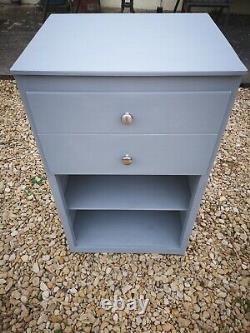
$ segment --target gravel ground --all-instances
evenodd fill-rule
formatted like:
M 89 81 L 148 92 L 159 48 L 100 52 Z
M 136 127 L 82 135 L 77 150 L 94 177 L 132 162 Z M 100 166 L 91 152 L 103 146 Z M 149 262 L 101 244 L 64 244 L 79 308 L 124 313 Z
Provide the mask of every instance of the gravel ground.
M 250 315 L 250 302 L 248 293 L 249 275 L 248 267 L 249 259 L 248 227 L 249 189 L 249 153 L 247 142 L 249 131 L 249 123 L 250 90 L 241 88 L 209 182 L 186 255 L 182 257 L 161 255 L 73 254 L 69 252 L 44 172 L 14 81 L 1 81 L 0 86 L 0 171 L 0 201 L 1 205 L 0 228 L 0 332 L 54 333 L 117 332 L 242 332 L 247 332 Z M 104 298 L 112 301 L 117 297 L 121 297 L 125 303 L 130 299 L 144 298 L 149 300 L 145 313 L 141 313 L 138 305 L 129 307 L 127 302 L 125 309 L 119 311 L 114 308 L 108 310 L 101 307 L 100 303 Z

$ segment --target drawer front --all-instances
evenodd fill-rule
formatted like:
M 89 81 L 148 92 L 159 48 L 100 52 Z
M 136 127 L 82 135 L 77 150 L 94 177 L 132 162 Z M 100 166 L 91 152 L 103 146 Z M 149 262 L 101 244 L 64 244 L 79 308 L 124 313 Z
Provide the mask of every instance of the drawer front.
M 216 135 L 119 135 L 66 135 L 62 134 L 52 135 L 48 135 L 40 134 L 39 138 L 43 152 L 49 168 L 54 174 L 142 174 L 197 175 L 206 173 L 209 166 L 211 157 L 217 137 Z M 122 162 L 122 157 L 127 154 L 133 158 L 132 165 L 124 165 Z
M 230 96 L 230 92 L 215 92 L 138 92 L 134 93 L 104 92 L 27 92 L 27 97 L 30 107 L 37 132 L 45 134 L 62 133 L 66 134 L 103 133 L 115 133 L 126 134 L 131 133 L 183 134 L 187 133 L 205 134 L 218 133 L 227 108 Z M 133 117 L 133 122 L 129 125 L 123 125 L 121 121 L 121 116 L 128 111 Z

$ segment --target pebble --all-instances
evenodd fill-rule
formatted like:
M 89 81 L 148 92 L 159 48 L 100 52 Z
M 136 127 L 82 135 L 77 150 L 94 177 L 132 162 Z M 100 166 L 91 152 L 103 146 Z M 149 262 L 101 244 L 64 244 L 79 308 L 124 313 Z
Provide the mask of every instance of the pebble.
M 106 269 L 106 274 L 110 274 L 111 273 L 111 269 L 112 268 L 108 267 Z
M 166 323 L 162 325 L 162 330 L 163 328 L 164 332 L 173 332 L 174 328 L 174 326 L 173 325 L 169 323 Z
M 209 318 L 210 316 L 209 312 L 205 310 L 202 314 L 201 317 L 202 319 L 206 319 L 205 320 Z
M 14 237 L 18 235 L 18 231 L 17 230 L 13 230 L 11 233 L 11 236 Z
M 49 296 L 50 294 L 48 290 L 46 290 L 42 292 L 42 296 L 43 300 L 46 300 Z
M 5 185 L 4 187 L 4 182 L 2 181 L 0 181 L 0 193 L 3 193 L 4 191 Z
M 113 316 L 113 320 L 116 322 L 117 322 L 119 318 L 117 313 L 116 312 Z
M 39 273 L 39 267 L 37 262 L 35 262 L 32 267 L 33 272 L 38 273 Z
M 200 311 L 201 310 L 199 305 L 197 304 L 195 304 L 194 307 L 194 311 L 199 313 Z
M 47 321 L 47 315 L 43 314 L 42 313 L 38 319 L 37 324 L 39 325 Z
M 33 285 L 36 287 L 38 287 L 40 283 L 40 279 L 38 277 L 34 277 L 32 280 Z
M 10 255 L 9 260 L 10 261 L 14 261 L 16 257 L 15 253 L 14 253 Z
M 11 297 L 15 299 L 20 299 L 21 295 L 19 291 L 16 290 L 11 293 Z
M 26 263 L 27 262 L 29 261 L 29 256 L 28 255 L 25 255 L 21 256 L 22 261 Z
M 73 288 L 69 289 L 69 292 L 73 294 L 76 294 L 77 293 L 77 289 L 76 288 Z
M 40 289 L 43 291 L 47 291 L 48 289 L 47 285 L 42 281 L 40 284 Z
M 21 302 L 23 303 L 27 303 L 27 297 L 23 295 L 21 297 Z
M 166 276 L 170 276 L 173 275 L 173 271 L 174 272 L 172 267 L 170 267 L 166 270 L 165 274 Z
M 122 293 L 125 295 L 127 292 L 133 288 L 131 285 L 127 285 L 122 288 Z
M 178 318 L 178 322 L 181 328 L 182 327 L 188 327 L 190 324 L 190 320 L 188 320 L 184 318 Z
M 218 295 L 218 297 L 222 298 L 226 298 L 227 294 L 228 293 L 223 292 L 219 292 Z

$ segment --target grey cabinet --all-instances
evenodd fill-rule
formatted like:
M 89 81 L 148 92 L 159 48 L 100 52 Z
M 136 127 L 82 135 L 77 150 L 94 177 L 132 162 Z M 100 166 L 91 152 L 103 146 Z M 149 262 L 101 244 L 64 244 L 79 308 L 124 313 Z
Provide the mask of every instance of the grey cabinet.
M 207 14 L 136 14 L 132 15 L 114 14 L 62 14 L 51 15 L 11 69 L 17 81 L 22 98 L 44 165 L 71 251 L 88 252 L 151 252 L 175 254 L 184 254 L 199 206 L 230 112 L 242 76 L 246 70 L 229 44 Z

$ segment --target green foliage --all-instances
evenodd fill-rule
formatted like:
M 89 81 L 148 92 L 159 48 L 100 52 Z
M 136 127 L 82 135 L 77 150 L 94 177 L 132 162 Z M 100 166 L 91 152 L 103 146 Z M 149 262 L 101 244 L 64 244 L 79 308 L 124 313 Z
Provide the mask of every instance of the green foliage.
M 31 180 L 32 185 L 35 185 L 36 184 L 40 186 L 41 185 L 42 185 L 45 179 L 45 177 L 41 176 L 34 176 L 36 177 L 32 177 Z
M 244 309 L 245 313 L 249 313 L 250 311 L 250 300 L 248 299 L 246 299 L 238 297 L 236 298 L 235 299 L 235 303 L 241 304 L 239 305 Z

